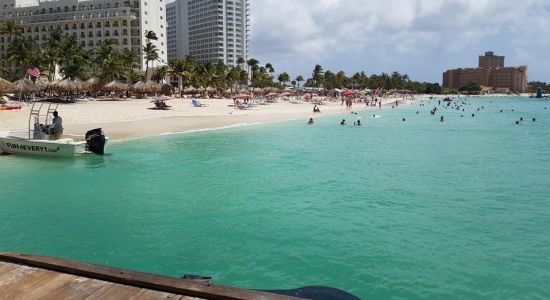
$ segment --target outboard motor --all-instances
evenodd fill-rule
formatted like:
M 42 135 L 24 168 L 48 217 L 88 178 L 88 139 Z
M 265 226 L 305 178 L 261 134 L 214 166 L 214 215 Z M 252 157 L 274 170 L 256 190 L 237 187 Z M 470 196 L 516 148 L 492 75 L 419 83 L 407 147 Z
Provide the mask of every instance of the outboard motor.
M 106 141 L 105 135 L 104 134 L 101 128 L 97 128 L 99 129 L 94 129 L 87 132 L 85 136 L 86 142 L 87 143 L 86 150 L 96 154 L 103 155 L 104 153 L 104 149 Z

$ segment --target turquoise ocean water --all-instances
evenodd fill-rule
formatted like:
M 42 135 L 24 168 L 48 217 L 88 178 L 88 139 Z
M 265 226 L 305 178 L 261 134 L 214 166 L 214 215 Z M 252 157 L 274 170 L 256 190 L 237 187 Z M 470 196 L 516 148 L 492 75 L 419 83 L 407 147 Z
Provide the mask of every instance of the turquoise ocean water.
M 429 112 L 434 102 L 421 106 L 402 105 L 398 110 L 367 111 L 358 114 L 319 118 L 314 126 L 305 125 L 306 120 L 277 124 L 149 138 L 110 144 L 106 157 L 93 156 L 76 159 L 41 159 L 29 157 L 0 156 L 0 250 L 55 256 L 174 276 L 197 274 L 212 276 L 216 283 L 246 288 L 269 289 L 293 288 L 308 285 L 325 285 L 340 288 L 369 299 L 550 299 L 550 109 L 550 101 L 510 99 L 469 99 L 464 112 L 442 109 L 433 117 Z M 352 122 L 358 117 L 364 117 L 362 127 L 338 126 L 342 117 Z M 521 116 L 526 120 L 520 125 L 514 124 Z M 439 122 L 439 115 L 445 115 L 445 122 Z

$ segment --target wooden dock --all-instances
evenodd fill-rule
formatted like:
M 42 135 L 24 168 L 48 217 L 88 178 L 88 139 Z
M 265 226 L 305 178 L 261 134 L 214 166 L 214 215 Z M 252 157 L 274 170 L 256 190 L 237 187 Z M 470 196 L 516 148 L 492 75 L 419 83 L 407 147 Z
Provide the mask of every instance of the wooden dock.
M 194 299 L 221 299 L 225 300 L 236 299 L 260 299 L 264 300 L 300 299 L 293 297 L 217 285 L 201 282 L 132 271 L 86 263 L 49 257 L 0 252 L 0 299 L 50 299 L 54 300 L 69 299 L 130 299 L 134 300 L 157 299 L 187 300 Z

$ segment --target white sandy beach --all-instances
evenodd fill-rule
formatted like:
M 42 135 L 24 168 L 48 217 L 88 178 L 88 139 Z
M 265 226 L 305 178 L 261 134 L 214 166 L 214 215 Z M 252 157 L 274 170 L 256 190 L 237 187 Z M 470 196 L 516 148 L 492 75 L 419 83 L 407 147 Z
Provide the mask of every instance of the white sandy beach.
M 258 105 L 248 110 L 234 109 L 232 99 L 201 99 L 201 103 L 209 105 L 205 107 L 193 107 L 190 99 L 175 99 L 167 101 L 167 105 L 171 105 L 171 110 L 152 110 L 154 105 L 149 98 L 139 100 L 111 101 L 83 101 L 73 104 L 59 104 L 58 111 L 62 117 L 66 135 L 75 135 L 82 136 L 87 130 L 95 128 L 103 128 L 104 132 L 112 139 L 119 140 L 152 136 L 161 134 L 218 128 L 243 124 L 269 123 L 300 119 L 306 121 L 311 117 L 315 118 L 330 115 L 346 113 L 350 111 L 339 102 L 330 102 L 320 106 L 321 114 L 312 114 L 313 105 L 305 102 L 298 104 L 294 104 L 283 100 L 267 105 Z M 0 130 L 11 131 L 26 131 L 27 127 L 30 105 L 25 105 L 21 110 L 7 111 L 0 111 Z M 355 104 L 351 110 L 378 109 L 373 107 L 367 107 L 363 104 Z M 401 98 L 383 98 L 382 102 L 387 106 Z

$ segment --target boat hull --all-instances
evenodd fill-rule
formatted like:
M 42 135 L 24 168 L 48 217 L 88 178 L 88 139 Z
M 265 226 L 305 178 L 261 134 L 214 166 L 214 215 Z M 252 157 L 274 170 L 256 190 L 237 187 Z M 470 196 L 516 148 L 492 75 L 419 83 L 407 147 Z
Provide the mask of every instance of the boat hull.
M 59 157 L 69 157 L 89 153 L 86 149 L 86 142 L 76 142 L 70 139 L 53 141 L 43 140 L 31 140 L 15 137 L 0 137 L 0 152 L 11 154 L 24 155 L 33 155 Z

